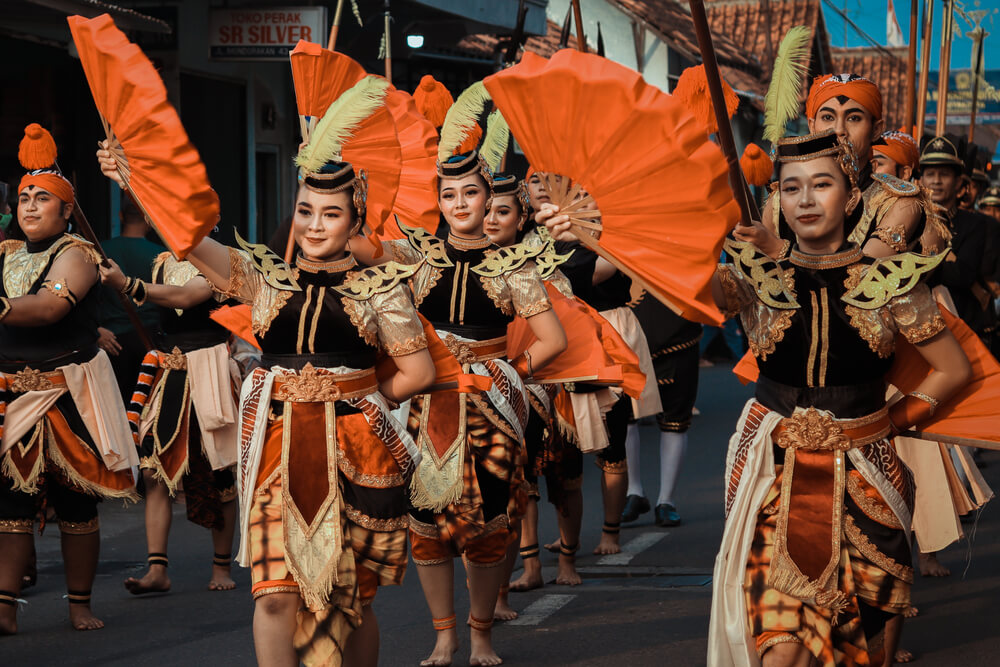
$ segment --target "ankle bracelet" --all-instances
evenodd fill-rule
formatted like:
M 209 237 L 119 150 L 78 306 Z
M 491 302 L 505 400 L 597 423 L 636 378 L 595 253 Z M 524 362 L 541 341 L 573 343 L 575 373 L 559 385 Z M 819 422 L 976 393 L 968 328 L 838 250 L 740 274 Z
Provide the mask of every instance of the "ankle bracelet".
M 149 552 L 147 559 L 147 565 L 160 565 L 166 568 L 169 564 L 168 558 L 166 553 L 158 552 Z
M 432 623 L 434 628 L 437 632 L 456 628 L 456 615 L 453 614 L 443 618 L 432 618 Z
M 482 632 L 488 631 L 492 628 L 494 621 L 492 617 L 487 620 L 477 619 L 470 613 L 468 618 L 467 625 L 473 629 Z

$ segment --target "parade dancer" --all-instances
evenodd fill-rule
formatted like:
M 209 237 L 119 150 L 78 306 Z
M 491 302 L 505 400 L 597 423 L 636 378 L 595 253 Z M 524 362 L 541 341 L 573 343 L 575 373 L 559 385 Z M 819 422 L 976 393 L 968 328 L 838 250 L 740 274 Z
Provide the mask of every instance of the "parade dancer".
M 158 351 L 147 355 L 133 396 L 131 417 L 139 444 L 140 469 L 143 475 L 148 570 L 142 578 L 126 578 L 124 586 L 132 594 L 169 592 L 167 543 L 172 518 L 171 505 L 179 489 L 183 490 L 189 520 L 211 530 L 214 550 L 209 590 L 229 590 L 236 587 L 230 575 L 232 542 L 236 515 L 236 487 L 231 468 L 236 462 L 238 409 L 234 395 L 228 343 L 229 331 L 208 316 L 222 298 L 190 262 L 175 260 L 169 252 L 161 253 L 152 264 L 152 284 L 123 274 L 116 262 L 100 269 L 103 283 L 133 299 L 140 305 L 147 301 L 157 305 L 163 334 Z
M 796 246 L 777 264 L 748 244 L 728 244 L 735 263 L 720 265 L 712 286 L 719 309 L 740 315 L 761 372 L 754 399 L 747 403 L 727 456 L 726 528 L 716 564 L 708 665 L 752 665 L 759 658 L 766 667 L 814 662 L 826 666 L 892 664 L 913 577 L 907 537 L 913 505 L 910 474 L 897 458 L 891 437 L 926 419 L 969 379 L 971 371 L 967 358 L 947 327 L 922 278 L 944 259 L 908 254 L 873 261 L 845 237 L 862 213 L 857 163 L 850 145 L 831 131 L 778 141 L 780 216 L 796 232 Z M 885 378 L 891 366 L 896 335 L 904 335 L 933 369 L 916 390 L 887 407 Z M 900 283 L 888 282 L 887 273 L 900 277 Z
M 240 466 L 236 477 L 240 491 L 241 564 L 251 566 L 255 601 L 254 634 L 257 658 L 261 665 L 376 665 L 378 657 L 378 627 L 372 605 L 378 586 L 400 584 L 406 567 L 406 483 L 420 454 L 404 427 L 391 416 L 390 403 L 401 402 L 433 381 L 434 369 L 424 332 L 403 282 L 413 271 L 395 264 L 360 270 L 347 248 L 348 238 L 360 230 L 365 214 L 367 179 L 339 160 L 341 144 L 382 99 L 386 86 L 369 77 L 359 82 L 337 114 L 315 130 L 316 143 L 304 145 L 297 160 L 301 168 L 292 228 L 300 252 L 293 268 L 262 246 L 241 242 L 238 250 L 204 238 L 189 258 L 217 291 L 251 305 L 254 332 L 263 350 L 262 367 L 254 370 L 244 383 L 241 398 Z M 378 352 L 391 356 L 392 368 L 378 380 L 374 368 Z M 103 171 L 114 179 L 117 173 L 107 151 L 100 154 Z
M 556 584 L 576 585 L 582 582 L 575 566 L 582 516 L 582 454 L 569 435 L 570 429 L 560 423 L 565 418 L 560 414 L 556 399 L 563 390 L 559 384 L 533 384 L 527 384 L 530 413 L 525 431 L 526 459 L 524 473 L 528 494 L 527 506 L 521 521 L 519 549 L 515 543 L 508 551 L 507 574 L 508 580 L 518 553 L 522 558 L 524 572 L 518 580 L 510 582 L 509 590 L 526 591 L 542 587 L 538 540 L 538 502 L 540 498 L 539 477 L 544 477 L 549 500 L 556 506 L 560 535 L 559 560 Z M 547 259 L 543 278 L 555 286 L 564 296 L 573 297 L 569 282 L 558 270 L 558 265 L 567 258 L 560 256 L 548 245 L 549 240 L 544 228 L 524 229 L 531 209 L 525 185 L 513 175 L 501 175 L 494 178 L 492 203 L 483 228 L 493 243 L 501 247 L 508 247 L 520 242 L 532 247 L 541 247 Z M 507 585 L 501 587 L 497 608 L 497 618 L 504 616 L 506 621 L 517 616 L 507 601 Z
M 91 243 L 68 232 L 75 199 L 73 185 L 56 169 L 56 145 L 51 135 L 38 124 L 28 125 L 18 155 L 27 172 L 18 186 L 17 218 L 26 241 L 9 239 L 0 244 L 0 412 L 3 426 L 0 498 L 0 635 L 17 632 L 16 604 L 33 547 L 32 528 L 41 507 L 54 510 L 60 528 L 71 625 L 78 630 L 93 630 L 105 626 L 91 611 L 91 591 L 99 557 L 100 541 L 97 501 L 101 498 L 137 499 L 131 467 L 138 464 L 114 373 L 106 353 L 97 347 L 98 269 L 99 257 Z

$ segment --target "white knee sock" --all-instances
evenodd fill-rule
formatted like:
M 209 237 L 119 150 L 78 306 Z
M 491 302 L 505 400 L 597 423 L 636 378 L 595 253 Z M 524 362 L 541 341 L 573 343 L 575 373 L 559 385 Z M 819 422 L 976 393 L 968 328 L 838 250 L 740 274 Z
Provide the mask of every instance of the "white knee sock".
M 656 505 L 667 504 L 673 504 L 673 493 L 687 446 L 687 433 L 661 432 L 660 437 L 660 491 Z
M 625 444 L 628 470 L 628 484 L 627 495 L 631 495 L 644 496 L 644 492 L 641 479 L 640 454 L 640 438 L 637 423 L 630 423 L 628 426 Z

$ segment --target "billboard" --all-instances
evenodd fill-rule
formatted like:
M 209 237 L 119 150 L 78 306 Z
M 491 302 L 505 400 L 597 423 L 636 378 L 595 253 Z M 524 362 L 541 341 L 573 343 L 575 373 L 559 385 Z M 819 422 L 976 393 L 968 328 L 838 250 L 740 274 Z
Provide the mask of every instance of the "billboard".
M 970 121 L 973 77 L 970 70 L 950 71 L 949 78 L 947 120 L 948 125 L 968 125 Z M 1000 124 L 1000 95 L 990 95 L 981 87 L 977 101 L 976 124 Z M 937 117 L 939 72 L 931 71 L 929 75 L 926 117 L 928 125 L 936 123 Z M 996 91 L 1000 91 L 1000 70 L 986 70 L 984 77 L 987 83 Z
M 209 16 L 209 58 L 219 60 L 287 61 L 288 55 L 300 39 L 325 44 L 327 39 L 326 7 L 275 7 L 271 8 L 211 9 Z

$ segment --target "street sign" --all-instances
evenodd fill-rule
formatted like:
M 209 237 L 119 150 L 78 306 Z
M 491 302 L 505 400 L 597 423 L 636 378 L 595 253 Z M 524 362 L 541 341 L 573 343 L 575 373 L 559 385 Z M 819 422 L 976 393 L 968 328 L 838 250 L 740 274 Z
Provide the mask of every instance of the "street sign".
M 970 70 L 951 70 L 949 78 L 948 106 L 947 125 L 968 125 L 971 114 L 972 85 L 973 79 Z M 978 95 L 976 125 L 1000 124 L 1000 101 L 994 101 L 981 87 Z M 929 73 L 927 108 L 926 114 L 927 124 L 933 126 L 936 122 L 938 94 L 938 72 L 933 71 Z M 987 83 L 993 88 L 1000 91 L 1000 70 L 987 70 L 984 77 Z
M 219 60 L 287 61 L 288 55 L 300 39 L 325 44 L 327 25 L 325 7 L 274 7 L 272 8 L 212 9 L 209 15 L 209 41 L 210 59 Z

